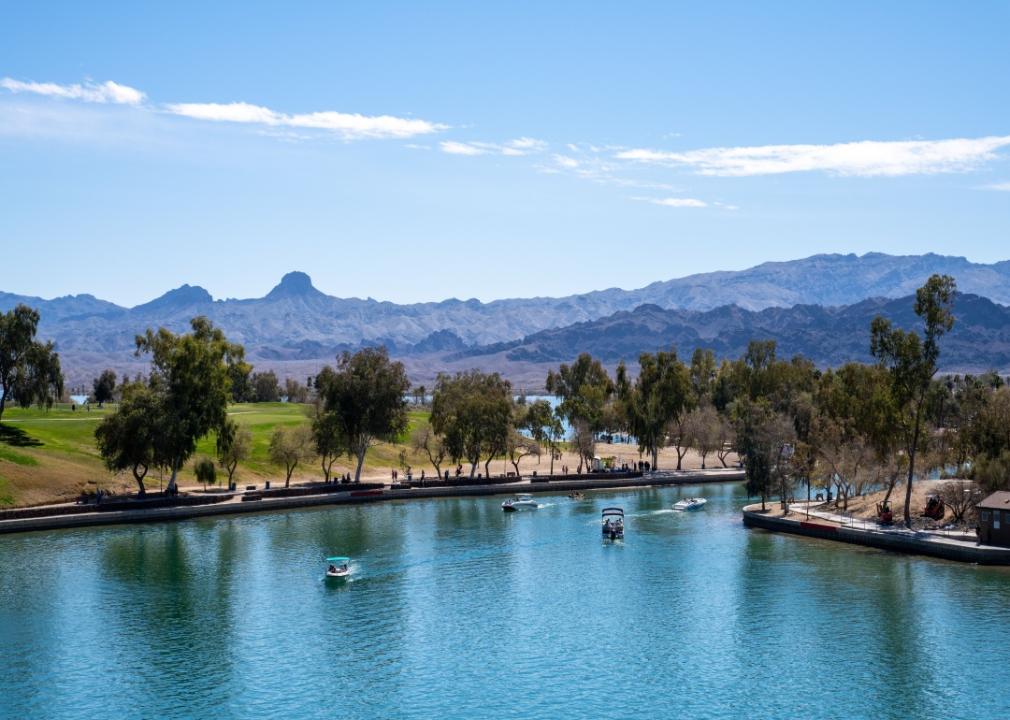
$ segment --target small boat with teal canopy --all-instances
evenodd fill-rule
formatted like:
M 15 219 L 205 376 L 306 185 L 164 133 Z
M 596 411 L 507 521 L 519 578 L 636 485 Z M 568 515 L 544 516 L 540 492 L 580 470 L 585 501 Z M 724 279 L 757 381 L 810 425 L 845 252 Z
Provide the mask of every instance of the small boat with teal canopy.
M 350 572 L 349 566 L 350 558 L 341 556 L 336 556 L 327 558 L 328 567 L 326 573 L 326 578 L 332 578 L 345 579 L 349 576 Z

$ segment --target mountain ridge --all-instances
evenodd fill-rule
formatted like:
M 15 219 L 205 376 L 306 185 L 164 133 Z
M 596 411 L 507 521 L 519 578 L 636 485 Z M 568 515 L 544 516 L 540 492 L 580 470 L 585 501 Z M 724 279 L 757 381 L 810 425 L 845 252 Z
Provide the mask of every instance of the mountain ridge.
M 333 297 L 316 289 L 307 273 L 289 272 L 263 298 L 217 299 L 200 286 L 186 284 L 129 309 L 87 294 L 45 299 L 0 292 L 0 312 L 22 301 L 41 310 L 40 336 L 55 341 L 64 358 L 114 356 L 133 351 L 135 335 L 150 327 L 163 326 L 176 332 L 185 330 L 194 315 L 206 315 L 236 341 L 245 344 L 249 358 L 276 361 L 330 358 L 337 352 L 370 344 L 386 344 L 396 354 L 443 352 L 465 354 L 468 349 L 515 343 L 534 334 L 606 318 L 650 304 L 661 310 L 704 312 L 733 306 L 709 317 L 714 326 L 733 327 L 733 313 L 800 306 L 842 307 L 871 297 L 894 298 L 910 295 L 933 272 L 954 274 L 961 291 L 1010 305 L 1010 260 L 989 264 L 972 263 L 965 258 L 933 254 L 894 256 L 878 252 L 861 255 L 823 254 L 790 261 L 772 261 L 741 271 L 717 271 L 657 282 L 634 290 L 611 288 L 561 297 L 508 298 L 487 302 L 450 298 L 442 301 L 401 305 L 383 300 Z

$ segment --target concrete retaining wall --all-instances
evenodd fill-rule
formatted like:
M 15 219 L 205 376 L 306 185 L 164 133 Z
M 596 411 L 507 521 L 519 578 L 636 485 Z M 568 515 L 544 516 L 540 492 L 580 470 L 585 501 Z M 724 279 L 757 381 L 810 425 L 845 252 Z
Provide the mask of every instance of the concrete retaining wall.
M 989 565 L 1010 565 L 1010 549 L 939 541 L 920 534 L 889 532 L 842 527 L 815 520 L 807 522 L 784 518 L 771 517 L 761 513 L 744 509 L 743 521 L 746 526 L 816 538 L 866 546 L 896 552 L 925 555 L 949 560 Z
M 223 515 L 295 509 L 325 505 L 339 505 L 424 498 L 511 495 L 518 493 L 548 493 L 601 490 L 648 486 L 695 484 L 710 482 L 738 482 L 743 480 L 743 471 L 659 473 L 643 477 L 602 480 L 572 480 L 504 485 L 486 485 L 408 489 L 404 490 L 361 490 L 351 487 L 347 491 L 295 497 L 268 498 L 247 502 L 231 502 L 214 505 L 89 513 L 72 515 L 37 517 L 0 521 L 0 534 L 117 524 L 170 521 Z

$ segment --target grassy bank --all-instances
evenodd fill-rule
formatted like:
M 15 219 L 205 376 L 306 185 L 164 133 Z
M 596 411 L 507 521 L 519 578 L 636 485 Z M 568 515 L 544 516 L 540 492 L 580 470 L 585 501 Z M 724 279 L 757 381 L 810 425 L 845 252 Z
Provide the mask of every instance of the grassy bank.
M 34 409 L 9 408 L 5 411 L 0 432 L 0 506 L 21 506 L 74 499 L 82 490 L 100 487 L 117 491 L 132 491 L 136 487 L 130 474 L 112 475 L 105 469 L 94 442 L 94 431 L 101 419 L 115 407 L 70 410 L 70 405 L 59 405 L 47 412 Z M 237 479 L 242 482 L 256 483 L 266 479 L 277 480 L 280 472 L 269 460 L 268 449 L 271 434 L 276 426 L 292 426 L 310 423 L 311 406 L 282 403 L 234 404 L 228 413 L 240 425 L 250 430 L 253 436 L 252 456 L 238 468 Z M 410 428 L 398 444 L 380 444 L 372 448 L 366 458 L 365 473 L 388 476 L 389 468 L 398 466 L 399 452 L 405 447 L 411 430 L 426 419 L 427 412 L 413 409 L 409 414 Z M 294 480 L 318 477 L 321 473 L 316 464 L 297 469 Z M 215 439 L 213 435 L 200 440 L 197 454 L 214 455 Z M 182 475 L 182 485 L 196 485 L 191 469 L 187 466 Z M 148 487 L 157 489 L 160 475 L 153 470 L 147 481 Z M 422 459 L 408 452 L 409 462 L 420 468 Z M 347 462 L 334 468 L 337 473 L 349 470 Z
M 113 476 L 104 467 L 94 442 L 94 431 L 101 419 L 115 407 L 70 410 L 70 405 L 59 405 L 49 411 L 8 409 L 0 426 L 0 507 L 35 505 L 73 500 L 84 490 L 94 490 L 98 487 L 116 492 L 134 492 L 136 486 L 129 472 Z M 268 451 L 271 433 L 277 426 L 293 426 L 310 423 L 311 406 L 282 403 L 233 404 L 228 414 L 241 426 L 250 430 L 253 437 L 252 456 L 239 466 L 235 480 L 241 484 L 260 484 L 265 480 L 283 483 L 283 470 L 269 462 Z M 412 409 L 408 411 L 409 427 L 397 443 L 379 443 L 368 451 L 362 478 L 389 480 L 391 468 L 399 468 L 400 451 L 406 451 L 406 461 L 418 475 L 423 468 L 429 476 L 434 472 L 427 458 L 409 450 L 410 433 L 429 416 L 425 409 Z M 603 457 L 616 457 L 618 462 L 632 463 L 641 458 L 636 447 L 627 445 L 607 445 L 600 443 L 596 451 Z M 323 476 L 318 464 L 314 461 L 296 469 L 291 482 L 318 480 Z M 540 460 L 534 457 L 525 458 L 521 464 L 522 472 L 548 473 L 549 459 L 546 455 Z M 210 435 L 199 442 L 196 457 L 214 454 L 216 437 Z M 677 464 L 673 448 L 664 448 L 660 454 L 660 466 L 668 470 Z M 180 484 L 184 487 L 197 487 L 191 463 L 181 472 Z M 578 459 L 567 450 L 554 466 L 559 473 L 563 464 L 575 470 Z M 157 490 L 164 479 L 154 469 L 145 481 L 149 489 Z M 354 470 L 349 461 L 343 457 L 332 469 L 337 475 Z M 691 451 L 684 460 L 684 469 L 700 468 L 700 458 Z M 492 463 L 492 473 L 513 470 L 501 458 Z M 709 468 L 720 464 L 710 456 Z M 442 469 L 452 469 L 447 460 Z M 218 482 L 226 481 L 222 473 Z

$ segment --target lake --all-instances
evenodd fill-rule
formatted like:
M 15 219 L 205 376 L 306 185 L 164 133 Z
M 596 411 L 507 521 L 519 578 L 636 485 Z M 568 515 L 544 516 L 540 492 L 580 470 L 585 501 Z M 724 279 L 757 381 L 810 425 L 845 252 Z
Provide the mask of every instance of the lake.
M 746 500 L 739 484 L 589 494 L 582 503 L 560 496 L 539 496 L 546 506 L 535 512 L 504 514 L 498 497 L 399 502 L 177 523 L 0 536 L 0 718 L 360 718 L 589 717 L 796 718 L 998 718 L 1010 707 L 1010 573 L 743 529 L 738 511 Z M 621 504 L 628 515 L 624 543 L 603 543 L 599 533 L 600 509 Z M 353 557 L 351 582 L 325 581 L 325 557 L 337 553 Z M 694 494 L 710 498 L 698 513 L 672 513 L 671 503 Z

